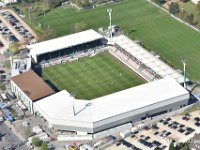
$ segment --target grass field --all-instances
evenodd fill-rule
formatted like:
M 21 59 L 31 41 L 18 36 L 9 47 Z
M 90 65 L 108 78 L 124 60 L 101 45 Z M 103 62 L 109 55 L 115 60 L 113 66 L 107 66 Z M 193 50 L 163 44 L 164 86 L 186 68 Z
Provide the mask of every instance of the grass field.
M 96 56 L 89 58 L 83 58 L 78 61 L 70 62 L 72 63 L 61 64 L 47 68 L 43 68 L 42 74 L 44 78 L 49 80 L 60 90 L 65 89 L 69 92 L 76 93 L 76 98 L 81 99 L 85 99 L 89 100 L 98 97 L 116 92 L 144 83 L 144 81 L 140 78 L 131 70 L 119 62 L 112 56 L 108 53 L 104 52 L 96 55 Z
M 176 68 L 182 69 L 182 65 L 181 60 L 185 56 L 187 60 L 187 72 L 189 77 L 195 80 L 200 80 L 200 70 L 198 65 L 200 58 L 200 33 L 193 30 L 179 22 L 174 19 L 167 14 L 144 0 L 125 0 L 119 3 L 108 5 L 100 7 L 90 10 L 81 10 L 79 11 L 74 9 L 59 7 L 46 14 L 46 16 L 41 16 L 35 19 L 35 24 L 41 23 L 45 29 L 48 26 L 56 31 L 57 36 L 65 35 L 70 33 L 74 27 L 75 23 L 83 21 L 87 24 L 87 28 L 92 28 L 97 29 L 100 27 L 104 27 L 108 26 L 108 15 L 106 11 L 107 8 L 112 8 L 113 10 L 112 16 L 113 24 L 117 24 L 121 26 L 125 33 L 129 33 L 129 37 L 138 39 L 142 41 L 146 47 L 156 52 L 163 58 L 173 65 Z

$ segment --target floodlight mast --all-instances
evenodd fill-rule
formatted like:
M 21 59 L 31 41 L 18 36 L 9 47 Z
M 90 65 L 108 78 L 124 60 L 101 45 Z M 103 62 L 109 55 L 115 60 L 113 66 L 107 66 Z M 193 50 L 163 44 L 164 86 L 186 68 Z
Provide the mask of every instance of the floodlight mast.
M 109 15 L 109 25 L 110 35 L 111 40 L 112 38 L 112 9 L 110 8 L 108 8 L 107 11 Z
M 186 88 L 186 58 L 183 58 L 182 61 L 184 69 L 184 88 Z

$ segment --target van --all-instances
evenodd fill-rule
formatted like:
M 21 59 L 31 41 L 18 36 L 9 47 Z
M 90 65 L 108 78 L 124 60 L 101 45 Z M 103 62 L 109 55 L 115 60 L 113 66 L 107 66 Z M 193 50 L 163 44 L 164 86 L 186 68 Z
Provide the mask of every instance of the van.
M 3 92 L 1 95 L 2 100 L 5 101 L 9 100 Z

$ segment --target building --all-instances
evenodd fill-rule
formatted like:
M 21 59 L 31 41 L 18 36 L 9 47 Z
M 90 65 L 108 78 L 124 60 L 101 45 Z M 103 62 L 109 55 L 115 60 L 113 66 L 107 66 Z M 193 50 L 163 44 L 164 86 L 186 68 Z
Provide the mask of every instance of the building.
M 29 71 L 31 68 L 31 58 L 25 58 L 23 59 L 15 59 L 11 60 L 11 77 L 18 75 L 21 73 Z M 10 59 L 12 59 L 11 57 Z
M 50 127 L 60 130 L 64 130 L 89 133 L 97 133 L 104 130 L 118 126 L 128 123 L 134 123 L 143 120 L 147 118 L 152 117 L 172 111 L 176 110 L 185 106 L 188 105 L 189 98 L 189 94 L 187 90 L 183 88 L 180 84 L 170 77 L 166 77 L 166 78 L 155 81 L 141 85 L 128 89 L 115 93 L 91 100 L 92 101 L 80 100 L 76 99 L 69 94 L 66 90 L 64 90 L 35 102 L 34 105 L 34 111 L 43 116 L 48 122 Z
M 11 77 L 11 90 L 17 97 L 21 99 L 31 113 L 34 113 L 33 106 L 33 102 L 35 102 L 40 99 L 55 93 L 54 90 L 45 83 L 42 78 L 41 78 L 33 71 L 31 70 L 29 71 L 13 77 Z
M 17 3 L 19 1 L 17 0 L 2 0 L 3 3 L 8 4 L 13 3 Z
M 57 58 L 72 54 L 72 53 L 85 50 L 102 44 L 102 42 L 103 36 L 91 29 L 89 30 L 88 30 L 73 34 L 57 38 L 42 42 L 30 45 L 27 46 L 27 47 L 30 51 L 30 55 L 33 59 L 34 61 L 38 63 L 44 61 L 46 61 Z
M 145 70 L 149 77 L 153 79 L 158 79 L 162 77 L 163 78 L 167 76 L 169 76 L 175 79 L 177 82 L 182 83 L 184 82 L 184 77 L 176 70 L 171 67 L 161 60 L 160 61 L 160 56 L 156 56 L 148 51 L 140 45 L 136 42 L 138 41 L 133 41 L 124 35 L 120 35 L 120 36 L 113 37 L 112 42 L 114 42 L 119 48 L 119 52 L 124 54 L 128 58 L 134 62 L 138 65 L 140 70 Z
M 193 150 L 199 150 L 200 148 L 200 134 L 195 134 L 193 138 L 190 140 L 189 145 L 190 149 Z

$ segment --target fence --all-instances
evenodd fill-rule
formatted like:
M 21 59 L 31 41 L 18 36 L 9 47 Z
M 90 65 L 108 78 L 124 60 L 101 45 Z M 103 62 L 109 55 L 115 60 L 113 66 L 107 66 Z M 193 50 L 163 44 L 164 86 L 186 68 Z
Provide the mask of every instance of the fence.
M 155 6 L 159 8 L 167 13 L 172 17 L 178 21 L 182 23 L 195 30 L 199 32 L 200 32 L 200 29 L 199 29 L 192 25 L 186 22 L 172 14 L 170 14 L 170 12 L 157 4 L 153 2 L 151 1 L 153 0 L 146 0 L 146 1 Z

